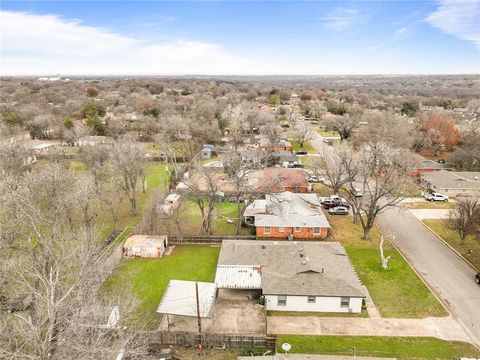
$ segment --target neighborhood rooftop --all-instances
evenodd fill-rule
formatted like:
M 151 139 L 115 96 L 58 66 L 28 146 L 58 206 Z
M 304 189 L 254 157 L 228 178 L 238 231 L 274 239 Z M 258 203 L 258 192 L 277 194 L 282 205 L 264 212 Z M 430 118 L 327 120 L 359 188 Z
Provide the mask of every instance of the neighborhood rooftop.
M 339 296 L 352 297 L 364 297 L 363 289 L 344 249 L 340 243 L 334 242 L 305 242 L 244 240 L 240 241 L 232 240 L 225 240 L 222 244 L 217 270 L 217 279 L 226 278 L 230 272 L 233 285 L 238 277 L 235 273 L 236 269 L 231 265 L 260 267 L 262 290 L 264 294 L 295 295 Z M 252 275 L 252 282 L 257 281 Z
M 312 193 L 293 193 L 288 191 L 283 193 L 273 194 L 267 194 L 265 200 L 262 199 L 254 201 L 245 211 L 244 216 L 255 216 L 255 226 L 288 227 L 331 227 L 322 210 L 321 204 L 316 194 Z
M 428 182 L 435 186 L 435 188 L 442 189 L 475 189 L 480 190 L 480 172 L 466 172 L 446 171 L 442 170 L 437 172 L 430 173 L 426 173 L 422 174 L 423 180 Z

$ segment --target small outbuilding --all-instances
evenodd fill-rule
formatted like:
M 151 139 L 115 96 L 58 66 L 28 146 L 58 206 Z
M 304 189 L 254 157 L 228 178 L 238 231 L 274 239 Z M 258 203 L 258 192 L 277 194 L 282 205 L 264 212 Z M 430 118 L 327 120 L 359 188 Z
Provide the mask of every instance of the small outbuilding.
M 164 253 L 168 246 L 168 237 L 165 235 L 131 235 L 123 245 L 123 252 L 124 256 L 130 257 L 153 258 L 157 258 L 161 257 Z

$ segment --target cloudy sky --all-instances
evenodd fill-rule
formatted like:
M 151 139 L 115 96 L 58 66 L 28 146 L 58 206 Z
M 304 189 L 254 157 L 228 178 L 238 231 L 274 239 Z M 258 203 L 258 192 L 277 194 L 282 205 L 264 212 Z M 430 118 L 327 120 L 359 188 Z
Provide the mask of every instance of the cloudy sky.
M 133 75 L 218 74 L 258 75 L 265 74 L 423 74 L 448 73 L 480 73 L 480 0 L 396 1 L 238 1 L 194 1 L 190 2 L 144 1 L 2 1 L 0 16 L 0 75 L 106 75 L 129 74 Z

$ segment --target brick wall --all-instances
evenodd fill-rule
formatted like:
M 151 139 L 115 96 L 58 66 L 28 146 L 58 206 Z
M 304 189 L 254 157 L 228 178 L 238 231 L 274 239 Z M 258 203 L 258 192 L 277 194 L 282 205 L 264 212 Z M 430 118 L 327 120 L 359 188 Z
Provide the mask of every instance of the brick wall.
M 301 232 L 295 232 L 293 227 L 286 227 L 284 232 L 281 232 L 278 227 L 271 227 L 270 234 L 265 234 L 265 227 L 256 227 L 256 233 L 257 237 L 262 238 L 287 238 L 289 234 L 293 234 L 294 238 L 301 239 L 319 239 L 327 237 L 328 233 L 328 228 L 320 228 L 320 234 L 313 234 L 313 228 L 301 228 Z

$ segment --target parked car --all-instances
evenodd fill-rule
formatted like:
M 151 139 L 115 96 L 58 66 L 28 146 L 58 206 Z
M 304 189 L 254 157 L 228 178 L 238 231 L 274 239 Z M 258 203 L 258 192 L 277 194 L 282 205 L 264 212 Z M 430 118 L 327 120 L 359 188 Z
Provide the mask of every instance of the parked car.
M 477 273 L 475 277 L 475 279 L 476 283 L 480 285 L 480 273 Z
M 355 197 L 362 197 L 363 195 L 363 193 L 361 189 L 356 187 L 353 190 L 353 195 L 354 193 Z
M 314 175 L 313 175 L 309 177 L 308 182 L 311 183 L 324 183 L 325 179 L 324 178 L 320 178 Z
M 307 155 L 307 151 L 304 149 L 299 149 L 301 150 L 294 151 L 294 155 Z
M 324 137 L 323 142 L 330 146 L 332 145 L 332 141 L 329 139 L 325 138 Z
M 290 164 L 289 163 L 288 168 L 304 168 L 304 165 L 302 164 L 296 163 L 298 164 Z
M 424 195 L 425 199 L 429 201 L 443 201 L 447 202 L 449 200 L 448 196 L 440 194 L 441 193 L 428 193 Z
M 348 209 L 350 208 L 350 206 L 347 202 L 339 200 L 326 200 L 322 202 L 321 203 L 322 207 L 326 209 L 330 209 L 336 207 L 344 207 Z
M 337 207 L 330 208 L 328 211 L 330 214 L 335 215 L 348 215 L 349 212 L 347 208 L 343 206 L 335 206 Z

